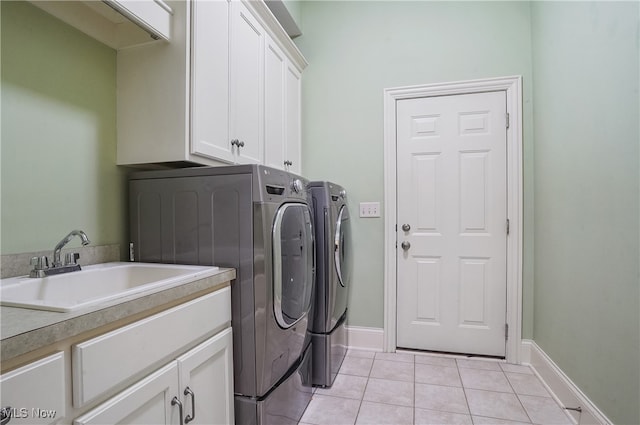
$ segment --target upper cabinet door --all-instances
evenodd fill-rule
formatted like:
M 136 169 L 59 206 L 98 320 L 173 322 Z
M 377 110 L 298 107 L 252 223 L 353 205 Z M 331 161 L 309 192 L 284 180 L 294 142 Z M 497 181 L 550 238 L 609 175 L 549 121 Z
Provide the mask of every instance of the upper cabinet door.
M 229 136 L 229 2 L 225 1 L 192 1 L 191 6 L 192 32 L 191 45 L 192 49 L 191 104 L 191 153 L 233 163 L 235 158 Z
M 285 158 L 289 163 L 289 171 L 293 172 L 297 174 L 301 174 L 301 74 L 296 67 L 288 62 L 285 74 L 285 126 L 286 130 L 285 137 Z
M 285 136 L 285 74 L 287 63 L 284 54 L 278 46 L 272 41 L 271 37 L 266 36 L 265 41 L 265 154 L 265 165 L 280 169 L 285 169 Z
M 264 74 L 263 70 L 264 58 L 264 42 L 265 30 L 240 0 L 231 2 L 231 73 L 230 77 L 231 85 L 230 114 L 230 136 L 236 143 L 237 154 L 236 159 L 238 163 L 262 163 L 263 159 L 264 135 L 263 129 L 264 111 Z

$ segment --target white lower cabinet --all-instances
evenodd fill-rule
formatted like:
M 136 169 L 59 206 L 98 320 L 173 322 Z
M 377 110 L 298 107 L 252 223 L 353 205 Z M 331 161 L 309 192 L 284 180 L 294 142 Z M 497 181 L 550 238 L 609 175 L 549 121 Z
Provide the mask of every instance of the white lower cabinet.
M 234 423 L 233 408 L 233 394 L 232 345 L 231 328 L 227 328 L 160 369 L 75 420 L 74 425 L 113 424 L 229 424 Z
M 179 395 L 178 368 L 175 361 L 166 366 L 82 416 L 73 421 L 75 425 L 96 424 L 175 424 L 180 423 L 180 412 L 173 399 Z
M 180 388 L 183 399 L 183 406 L 185 423 L 204 424 L 234 424 L 233 397 L 233 382 L 232 329 L 228 328 L 177 359 L 179 375 Z
M 66 395 L 65 372 L 65 358 L 63 352 L 59 352 L 2 375 L 0 379 L 0 408 L 2 409 L 0 423 L 5 424 L 53 424 L 58 423 L 65 418 Z
M 25 365 L 3 373 L 0 377 L 0 421 L 2 425 L 25 424 L 78 424 L 234 424 L 233 370 L 230 285 L 217 290 L 113 329 L 109 326 L 89 331 L 86 339 L 81 335 L 57 344 L 55 353 L 35 361 L 12 359 L 15 363 Z

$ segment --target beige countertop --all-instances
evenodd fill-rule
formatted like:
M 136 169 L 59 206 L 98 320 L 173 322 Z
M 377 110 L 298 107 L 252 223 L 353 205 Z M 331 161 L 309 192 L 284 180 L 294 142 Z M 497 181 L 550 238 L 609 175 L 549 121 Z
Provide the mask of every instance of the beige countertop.
M 65 313 L 0 306 L 0 361 L 5 362 L 27 353 L 57 344 L 62 341 L 126 319 L 160 309 L 164 306 L 168 308 L 177 301 L 184 300 L 199 294 L 213 291 L 228 285 L 236 276 L 235 269 L 220 268 L 218 273 L 206 278 L 186 283 L 172 288 L 145 293 L 132 295 L 81 310 Z

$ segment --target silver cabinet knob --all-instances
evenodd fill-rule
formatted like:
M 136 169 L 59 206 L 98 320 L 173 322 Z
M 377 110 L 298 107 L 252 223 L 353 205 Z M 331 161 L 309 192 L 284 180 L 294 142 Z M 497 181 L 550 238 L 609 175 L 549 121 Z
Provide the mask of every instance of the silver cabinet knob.
M 403 224 L 402 226 L 402 230 L 406 232 L 410 231 L 411 227 L 409 224 Z
M 406 241 L 403 241 L 401 244 L 402 249 L 406 251 L 410 249 L 411 245 L 410 242 Z

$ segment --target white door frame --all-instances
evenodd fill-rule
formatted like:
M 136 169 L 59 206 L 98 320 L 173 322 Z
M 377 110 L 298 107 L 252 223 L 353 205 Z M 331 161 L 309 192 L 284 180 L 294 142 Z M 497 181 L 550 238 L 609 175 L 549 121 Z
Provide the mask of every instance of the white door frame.
M 507 132 L 507 214 L 510 224 L 510 231 L 507 240 L 507 306 L 506 311 L 509 336 L 506 346 L 506 360 L 510 363 L 521 363 L 522 293 L 522 234 L 523 230 L 522 193 L 523 182 L 522 163 L 522 76 L 517 76 L 505 77 L 384 89 L 384 196 L 385 237 L 384 259 L 385 263 L 384 280 L 384 351 L 393 353 L 396 349 L 397 291 L 396 226 L 397 222 L 396 125 L 396 104 L 397 100 L 447 95 L 480 93 L 491 91 L 505 91 L 507 102 L 506 109 L 509 116 L 509 125 Z

